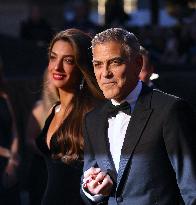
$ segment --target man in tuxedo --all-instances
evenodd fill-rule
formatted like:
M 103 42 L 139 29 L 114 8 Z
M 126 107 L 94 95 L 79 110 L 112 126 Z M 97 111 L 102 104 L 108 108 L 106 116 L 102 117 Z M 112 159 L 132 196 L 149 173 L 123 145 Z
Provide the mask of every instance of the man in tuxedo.
M 154 90 L 140 81 L 138 77 L 142 66 L 142 58 L 140 54 L 140 46 L 138 41 L 134 34 L 120 28 L 113 28 L 104 31 L 98 34 L 93 38 L 92 43 L 93 62 L 95 75 L 98 83 L 105 97 L 109 100 L 86 115 L 84 130 L 85 143 L 84 160 L 84 173 L 81 194 L 85 204 L 132 205 L 178 205 L 182 204 L 191 205 L 196 205 L 196 161 L 194 153 L 195 123 L 194 115 L 192 110 L 185 101 L 177 97 L 169 95 L 157 90 Z

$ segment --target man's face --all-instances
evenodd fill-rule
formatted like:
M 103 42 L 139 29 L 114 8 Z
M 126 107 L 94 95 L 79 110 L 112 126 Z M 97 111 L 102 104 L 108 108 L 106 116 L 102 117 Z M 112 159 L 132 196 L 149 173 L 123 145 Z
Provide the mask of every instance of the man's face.
M 122 52 L 122 47 L 120 43 L 114 41 L 111 41 L 96 45 L 93 49 L 93 58 L 94 72 L 98 83 L 100 88 L 103 92 L 104 96 L 108 99 L 113 99 L 117 101 L 117 102 L 121 102 L 135 87 L 137 83 L 140 70 L 141 70 L 142 62 L 141 56 L 125 56 L 125 52 Z
M 152 74 L 154 69 L 153 68 L 152 64 L 150 62 L 148 57 L 144 55 L 142 55 L 143 61 L 143 65 L 141 71 L 139 75 L 140 80 L 141 80 L 146 83 L 148 84 L 150 80 L 150 78 Z

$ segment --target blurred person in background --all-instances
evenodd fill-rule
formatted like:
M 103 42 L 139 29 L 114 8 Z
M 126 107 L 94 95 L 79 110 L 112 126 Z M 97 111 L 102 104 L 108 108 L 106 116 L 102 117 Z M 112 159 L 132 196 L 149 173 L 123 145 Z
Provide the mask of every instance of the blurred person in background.
M 187 59 L 187 53 L 184 52 L 185 48 L 182 51 L 181 47 L 183 48 L 184 47 L 182 39 L 180 39 L 180 31 L 178 32 L 174 30 L 176 29 L 171 30 L 171 29 L 166 32 L 165 36 L 167 36 L 165 44 L 165 47 L 161 56 L 160 57 L 160 61 L 162 64 L 171 65 L 181 65 L 186 63 Z
M 28 19 L 24 21 L 21 23 L 20 34 L 21 38 L 25 40 L 29 40 L 35 42 L 36 42 L 37 46 L 44 46 L 51 40 L 53 33 L 52 29 L 48 22 L 43 18 L 40 8 L 38 5 L 32 5 L 32 6 L 30 9 L 30 13 Z
M 119 1 L 113 0 L 107 0 L 105 6 L 105 27 L 116 27 L 120 26 L 122 27 L 126 27 L 127 24 L 129 19 L 129 15 L 124 11 L 123 2 L 122 0 L 117 0 Z
M 5 90 L 4 85 L 2 73 L 3 65 L 1 58 L 0 61 L 0 205 L 20 205 L 20 193 L 18 176 L 19 158 L 19 143 L 18 132 L 16 127 L 16 123 L 12 106 L 9 99 L 8 95 Z
M 63 205 L 67 204 L 72 205 L 78 205 L 83 204 L 80 195 L 80 182 L 83 166 L 83 137 L 82 130 L 85 114 L 95 106 L 99 100 L 103 98 L 102 94 L 98 87 L 97 83 L 94 76 L 90 49 L 91 43 L 91 39 L 88 35 L 77 29 L 69 29 L 60 32 L 52 39 L 49 49 L 49 63 L 48 67 L 49 75 L 53 85 L 57 88 L 59 97 L 59 102 L 54 105 L 46 121 L 43 129 L 37 140 L 37 144 L 40 150 L 43 154 L 46 162 L 48 173 L 48 178 L 46 190 L 42 201 L 42 205 Z
M 97 26 L 90 18 L 90 3 L 92 3 L 88 0 L 78 0 L 73 2 L 73 9 L 74 13 L 73 14 L 73 18 L 70 20 L 69 21 L 65 19 L 65 21 L 64 28 L 66 29 L 74 27 L 75 28 L 80 29 L 84 31 L 93 35 L 94 34 L 95 34 L 98 28 L 98 24 Z
M 146 49 L 142 46 L 140 46 L 140 52 L 142 56 L 143 62 L 141 70 L 139 76 L 140 80 L 144 82 L 150 87 L 157 87 L 154 84 L 153 80 L 155 80 L 159 78 L 159 75 L 155 73 L 154 74 L 155 67 L 154 69 L 154 65 L 152 61 L 152 57 L 147 49 Z
M 47 172 L 44 160 L 39 150 L 36 145 L 35 140 L 40 133 L 43 128 L 46 119 L 49 111 L 52 107 L 58 100 L 57 92 L 48 74 L 48 69 L 46 69 L 44 73 L 43 82 L 43 87 L 41 99 L 36 102 L 29 116 L 26 132 L 26 144 L 27 148 L 26 157 L 28 158 L 26 168 L 27 166 L 27 188 L 29 196 L 30 205 L 40 205 L 43 194 L 46 187 L 47 176 Z M 36 168 L 39 167 L 39 169 Z

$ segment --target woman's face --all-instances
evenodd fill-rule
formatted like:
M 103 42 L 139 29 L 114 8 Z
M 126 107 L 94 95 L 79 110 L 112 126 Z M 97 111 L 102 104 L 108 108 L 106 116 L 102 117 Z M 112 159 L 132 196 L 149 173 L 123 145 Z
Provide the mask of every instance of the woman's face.
M 75 57 L 74 51 L 72 45 L 67 41 L 59 40 L 54 43 L 54 44 L 51 50 L 51 52 L 49 58 L 49 64 L 48 66 L 50 78 L 55 87 L 68 91 L 73 91 L 79 87 L 80 75 L 79 69 L 76 67 L 75 62 L 74 55 Z

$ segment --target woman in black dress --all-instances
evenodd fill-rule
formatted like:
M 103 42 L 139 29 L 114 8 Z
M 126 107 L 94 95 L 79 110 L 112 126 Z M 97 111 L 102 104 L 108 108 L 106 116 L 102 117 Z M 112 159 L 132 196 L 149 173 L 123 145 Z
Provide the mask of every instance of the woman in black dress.
M 37 144 L 43 154 L 47 165 L 48 177 L 47 187 L 42 201 L 42 205 L 79 205 L 83 203 L 80 197 L 80 179 L 82 174 L 83 162 L 83 143 L 82 128 L 85 114 L 93 108 L 99 99 L 103 98 L 94 77 L 90 51 L 91 39 L 88 35 L 77 29 L 69 29 L 60 32 L 55 36 L 51 42 L 49 49 L 49 63 L 48 68 L 51 81 L 57 89 L 59 97 L 59 102 L 56 103 L 51 110 L 41 134 L 37 139 Z
M 0 205 L 10 205 L 14 204 L 16 205 L 20 205 L 20 193 L 18 176 L 19 156 L 19 143 L 18 132 L 16 127 L 16 123 L 13 110 L 8 95 L 5 90 L 3 81 L 2 72 L 2 63 L 0 58 Z

